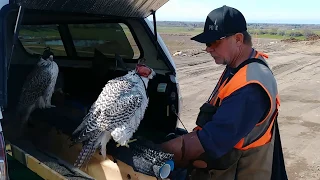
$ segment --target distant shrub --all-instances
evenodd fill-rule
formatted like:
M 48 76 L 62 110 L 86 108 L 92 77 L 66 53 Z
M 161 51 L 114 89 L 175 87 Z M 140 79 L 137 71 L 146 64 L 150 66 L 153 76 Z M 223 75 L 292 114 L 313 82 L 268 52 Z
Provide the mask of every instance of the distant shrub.
M 267 35 L 265 34 L 272 35 L 284 36 L 295 37 L 300 37 L 304 36 L 307 38 L 313 37 L 317 35 L 316 33 L 311 30 L 307 29 L 303 30 L 288 30 L 283 28 L 279 28 L 263 29 L 259 29 L 251 28 L 249 29 L 248 30 L 249 34 L 253 35 L 251 36 L 260 35 Z
M 305 38 L 309 38 L 317 35 L 317 34 L 310 30 L 306 29 L 303 31 L 303 36 L 305 36 Z
M 269 32 L 269 34 L 273 35 L 277 35 L 277 30 L 279 29 L 275 28 L 272 28 Z
M 257 30 L 252 29 L 248 29 L 250 30 L 247 30 L 250 35 L 256 35 L 257 34 Z
M 277 35 L 284 36 L 286 35 L 286 32 L 283 30 L 278 30 L 277 33 Z
M 297 31 L 293 31 L 289 33 L 289 36 L 292 37 L 299 37 L 304 35 L 300 32 L 298 31 Z
M 260 35 L 268 34 L 268 31 L 266 30 L 260 30 L 256 33 Z

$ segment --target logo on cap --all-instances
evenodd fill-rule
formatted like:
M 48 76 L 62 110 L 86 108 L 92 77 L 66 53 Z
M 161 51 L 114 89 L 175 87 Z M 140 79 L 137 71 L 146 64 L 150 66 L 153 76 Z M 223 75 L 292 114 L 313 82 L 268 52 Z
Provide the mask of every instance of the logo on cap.
M 209 25 L 209 30 L 216 30 L 217 31 L 218 30 L 217 19 L 216 19 L 214 23 L 214 25 Z

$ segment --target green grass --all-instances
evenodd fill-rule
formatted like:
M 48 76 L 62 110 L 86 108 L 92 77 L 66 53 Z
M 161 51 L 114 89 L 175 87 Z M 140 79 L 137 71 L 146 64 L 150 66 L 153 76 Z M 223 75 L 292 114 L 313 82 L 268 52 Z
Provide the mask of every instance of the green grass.
M 269 34 L 257 35 L 253 34 L 252 37 L 255 38 L 261 38 L 272 39 L 276 39 L 280 40 L 284 39 L 288 39 L 291 37 L 289 36 L 273 35 Z M 299 36 L 297 37 L 293 37 L 296 39 L 301 40 L 305 40 L 305 37 L 303 36 Z
M 167 27 L 159 26 L 161 27 L 157 27 L 158 34 L 159 33 L 164 33 L 181 34 L 189 34 L 193 35 L 194 34 L 198 34 L 202 32 L 203 30 L 203 28 L 199 28 L 183 27 Z
M 304 31 L 300 29 L 296 30 L 284 30 L 285 35 L 276 35 L 269 33 L 272 32 L 277 31 L 277 29 L 265 29 L 261 30 L 252 28 L 249 28 L 249 33 L 255 38 L 260 38 L 277 39 L 281 40 L 282 39 L 287 39 L 291 37 L 293 37 L 299 40 L 305 40 L 305 36 L 304 35 L 298 36 L 290 36 L 289 37 L 290 33 L 295 32 L 303 34 Z M 170 33 L 175 34 L 182 34 L 195 35 L 201 33 L 203 30 L 203 28 L 198 28 L 200 27 L 195 28 L 189 27 L 171 27 L 159 26 L 161 27 L 157 27 L 158 32 L 161 34 L 161 33 L 166 34 Z M 320 35 L 320 30 L 312 30 L 313 33 Z M 267 34 L 263 34 L 259 33 L 260 31 L 265 31 L 266 33 Z
M 305 40 L 306 38 L 307 37 L 312 34 L 316 35 L 320 35 L 320 30 L 318 29 L 281 29 L 273 28 L 265 29 L 249 28 L 249 30 L 248 30 L 251 35 L 255 37 L 265 38 L 282 39 L 294 38 L 300 40 Z
M 253 34 L 253 36 L 252 34 L 253 38 L 261 38 L 276 39 L 282 39 L 287 38 L 285 36 L 277 35 L 265 34 L 261 35 L 257 35 Z
M 42 36 L 53 37 L 59 37 L 59 32 L 57 30 L 45 28 L 43 28 L 36 30 L 22 29 L 20 30 L 19 35 L 22 36 L 35 36 L 35 37 L 39 36 L 44 37 Z

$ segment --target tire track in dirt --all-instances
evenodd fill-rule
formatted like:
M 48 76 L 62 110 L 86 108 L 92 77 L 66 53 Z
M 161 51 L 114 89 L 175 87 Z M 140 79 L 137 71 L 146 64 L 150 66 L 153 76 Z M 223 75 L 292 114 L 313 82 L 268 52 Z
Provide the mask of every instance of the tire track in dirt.
M 177 68 L 179 84 L 180 84 L 180 90 L 183 97 L 181 117 L 180 117 L 187 129 L 190 130 L 194 127 L 194 123 L 196 119 L 197 114 L 199 111 L 199 107 L 207 100 L 211 93 L 223 70 L 225 66 L 216 65 L 211 57 L 207 55 L 203 55 L 196 57 L 189 57 L 189 59 L 184 57 L 178 57 L 175 59 Z
M 194 76 L 197 80 L 207 76 L 215 77 L 217 74 L 221 73 L 221 71 L 225 68 L 222 66 L 216 66 L 211 62 L 209 63 L 204 63 L 188 67 L 184 67 L 183 69 L 177 69 L 179 78 L 182 81 L 187 79 L 194 78 Z

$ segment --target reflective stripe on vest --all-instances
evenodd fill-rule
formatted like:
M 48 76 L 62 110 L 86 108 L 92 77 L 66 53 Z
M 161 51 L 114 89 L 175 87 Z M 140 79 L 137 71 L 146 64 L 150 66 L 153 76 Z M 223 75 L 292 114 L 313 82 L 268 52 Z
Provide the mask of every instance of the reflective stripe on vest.
M 221 82 L 221 78 L 222 78 L 225 72 L 225 70 L 219 80 L 218 85 L 218 90 L 215 90 L 217 91 L 213 93 L 215 93 L 210 101 L 211 104 L 215 105 L 218 99 L 218 95 L 221 90 L 224 86 L 225 85 L 228 78 L 223 82 Z M 269 58 L 267 57 L 269 56 L 261 52 L 257 52 L 257 53 L 254 58 L 264 59 L 262 58 L 264 57 Z
M 237 72 L 227 84 L 226 83 L 228 78 L 219 86 L 217 92 L 213 96 L 210 102 L 211 104 L 220 106 L 223 99 L 227 97 L 234 92 L 244 86 L 251 83 L 256 83 L 261 85 L 270 98 L 271 107 L 266 117 L 256 125 L 250 133 L 245 137 L 240 140 L 234 147 L 235 149 L 245 150 L 263 145 L 267 143 L 271 140 L 273 123 L 279 106 L 280 106 L 280 102 L 278 94 L 277 85 L 274 77 L 272 73 L 269 68 L 261 64 L 254 62 L 246 65 Z M 262 59 L 260 60 L 265 61 L 263 57 L 269 58 L 264 54 L 258 52 L 255 58 Z M 193 130 L 200 130 L 201 128 L 197 127 Z M 218 105 L 217 102 L 218 98 L 219 100 Z
M 210 104 L 215 105 L 217 100 L 218 95 L 221 90 L 225 84 L 227 79 L 223 82 L 221 82 L 222 78 L 224 75 L 226 71 L 226 69 L 225 69 L 220 77 L 218 82 L 214 90 L 210 96 L 207 102 L 210 102 Z M 268 58 L 268 55 L 261 52 L 257 52 L 257 53 L 254 58 L 259 58 L 257 57 L 262 56 Z M 203 129 L 199 126 L 196 126 L 193 130 L 194 131 Z

